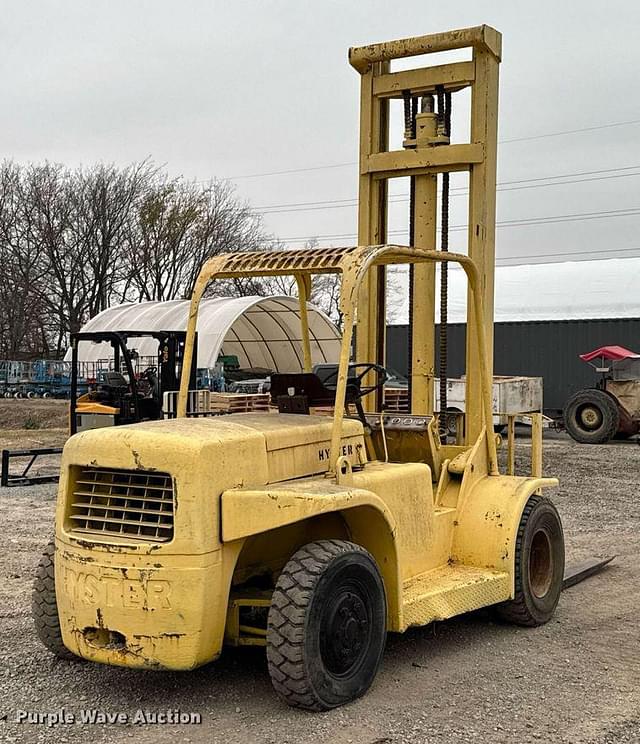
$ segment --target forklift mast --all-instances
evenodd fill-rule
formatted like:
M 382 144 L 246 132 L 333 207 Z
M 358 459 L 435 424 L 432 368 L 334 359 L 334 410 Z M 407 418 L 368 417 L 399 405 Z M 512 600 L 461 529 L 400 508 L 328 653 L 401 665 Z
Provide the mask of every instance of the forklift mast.
M 467 249 L 457 247 L 458 252 L 468 254 L 478 268 L 485 316 L 475 325 L 473 302 L 468 294 L 469 315 L 466 338 L 466 444 L 476 440 L 483 426 L 477 332 L 485 335 L 489 369 L 493 370 L 493 325 L 495 210 L 498 96 L 498 71 L 501 54 L 501 33 L 486 25 L 477 27 L 349 49 L 349 61 L 361 75 L 358 245 L 387 244 L 388 208 L 388 179 L 410 177 L 409 245 L 415 249 L 438 250 L 438 176 L 443 180 L 440 208 L 441 250 L 448 250 L 448 173 L 459 171 L 469 172 L 468 234 Z M 410 413 L 430 415 L 434 410 L 435 351 L 435 262 L 412 265 L 410 273 L 409 322 L 409 351 Z M 386 291 L 386 266 L 372 267 L 358 298 L 356 360 L 385 365 Z M 470 142 L 452 143 L 450 132 L 452 94 L 471 88 Z M 471 60 L 392 71 L 392 60 L 467 48 L 471 50 Z M 394 99 L 404 102 L 404 137 L 402 150 L 390 150 L 390 101 Z M 441 286 L 440 377 L 446 400 L 446 271 L 444 267 Z M 382 410 L 381 390 L 377 400 L 365 400 L 368 410 Z

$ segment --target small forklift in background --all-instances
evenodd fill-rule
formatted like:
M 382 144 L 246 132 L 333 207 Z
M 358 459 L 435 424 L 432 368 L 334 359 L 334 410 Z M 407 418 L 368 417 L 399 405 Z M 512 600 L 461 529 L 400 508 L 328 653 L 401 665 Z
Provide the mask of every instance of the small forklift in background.
M 186 335 L 184 331 L 94 331 L 74 333 L 71 338 L 72 362 L 70 404 L 70 434 L 106 426 L 115 426 L 163 418 L 163 396 L 165 392 L 178 390 L 183 361 L 184 349 Z M 85 343 L 110 345 L 109 357 L 93 364 L 92 377 L 87 378 L 86 364 L 81 362 L 80 346 Z M 140 360 L 134 347 L 136 341 L 152 338 L 158 342 L 157 357 Z M 189 373 L 190 389 L 195 387 L 197 361 L 194 355 Z M 85 375 L 79 374 L 84 365 Z M 85 388 L 86 392 L 80 393 L 80 387 Z
M 182 367 L 186 335 L 184 331 L 94 331 L 73 333 L 71 337 L 72 357 L 70 367 L 69 410 L 69 435 L 90 429 L 115 426 L 160 419 L 166 413 L 163 409 L 164 393 L 178 390 Z M 59 475 L 48 466 L 41 472 L 42 457 L 49 459 L 63 453 L 60 447 L 35 448 L 15 450 L 3 449 L 0 458 L 0 487 L 17 486 L 56 481 Z M 104 344 L 106 356 L 95 362 L 84 362 L 80 349 L 82 344 Z M 150 338 L 157 340 L 157 353 L 154 357 L 141 358 L 135 349 L 136 341 Z M 191 388 L 196 386 L 196 357 L 194 353 L 189 379 Z

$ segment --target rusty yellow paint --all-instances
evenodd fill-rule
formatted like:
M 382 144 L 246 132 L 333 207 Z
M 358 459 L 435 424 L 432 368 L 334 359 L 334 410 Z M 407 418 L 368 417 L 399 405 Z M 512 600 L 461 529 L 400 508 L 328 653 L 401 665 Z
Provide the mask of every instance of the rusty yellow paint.
M 301 331 L 303 350 L 303 372 L 311 372 L 312 366 L 311 346 L 308 319 L 308 309 L 307 305 L 311 294 L 311 277 L 308 275 L 302 275 L 298 274 L 296 277 L 299 301 L 299 310 L 301 322 Z
M 365 170 L 365 164 L 373 153 L 387 151 L 389 144 L 389 101 L 373 94 L 376 81 L 390 72 L 390 63 L 386 61 L 374 64 L 361 76 L 360 95 L 360 135 L 359 158 L 360 168 L 358 210 L 358 245 L 373 245 L 385 243 L 387 238 L 387 208 L 388 190 L 386 180 L 376 180 Z M 356 360 L 369 361 L 384 365 L 385 360 L 386 308 L 386 267 L 376 267 L 369 272 L 360 289 L 357 306 Z M 363 401 L 364 409 L 368 411 L 380 410 L 382 406 L 381 390 L 374 401 L 372 395 Z M 373 383 L 372 374 L 365 378 L 364 383 L 368 385 Z
M 486 363 L 493 370 L 494 267 L 495 263 L 495 228 L 497 149 L 499 45 L 490 44 L 474 49 L 476 77 L 471 90 L 471 142 L 483 142 L 485 159 L 472 165 L 469 172 L 468 254 L 475 262 L 481 277 L 480 291 L 484 299 L 482 316 L 477 316 L 475 306 L 470 308 L 466 339 L 466 350 L 467 400 L 472 404 L 466 406 L 466 422 L 465 433 L 467 443 L 471 443 L 477 436 L 483 425 L 492 419 L 484 417 L 479 401 L 481 388 L 479 377 L 481 362 L 477 355 L 477 335 L 484 335 L 486 339 Z M 472 300 L 470 290 L 467 298 L 470 306 Z
M 413 295 L 410 299 L 412 306 L 411 310 L 413 329 L 412 335 L 411 394 L 411 411 L 420 414 L 433 414 L 434 409 L 435 347 L 435 262 L 426 262 L 413 266 Z M 418 248 L 432 251 L 436 249 L 437 211 L 437 176 L 430 174 L 426 174 L 415 177 L 414 245 Z M 415 147 L 418 153 L 433 150 L 432 142 L 437 132 L 436 115 L 432 112 L 424 112 L 417 115 Z
M 500 34 L 486 26 L 351 50 L 351 62 L 361 74 L 361 165 L 386 152 L 388 101 L 407 80 L 423 92 L 438 84 L 479 86 L 471 151 L 429 146 L 435 120 L 421 114 L 416 145 L 417 178 L 416 247 L 385 244 L 386 184 L 366 166 L 360 177 L 359 246 L 228 254 L 207 260 L 196 281 L 190 305 L 183 369 L 190 368 L 200 301 L 210 281 L 223 278 L 292 275 L 299 291 L 305 369 L 310 369 L 310 342 L 305 310 L 314 274 L 335 273 L 341 277 L 340 307 L 344 329 L 338 368 L 334 418 L 270 413 L 187 419 L 188 374 L 182 376 L 177 419 L 82 432 L 68 440 L 63 455 L 56 515 L 56 590 L 64 644 L 80 656 L 101 663 L 153 669 L 191 669 L 217 658 L 224 644 L 264 645 L 266 629 L 245 618 L 244 609 L 268 606 L 269 589 L 251 590 L 253 578 L 270 587 L 294 552 L 312 540 L 349 539 L 370 551 L 386 585 L 388 629 L 397 631 L 513 598 L 515 542 L 522 511 L 531 495 L 558 482 L 541 476 L 541 448 L 534 451 L 534 478 L 499 474 L 492 420 L 491 336 L 493 264 L 491 191 L 495 156 L 491 146 Z M 468 370 L 473 370 L 473 399 L 467 398 L 467 415 L 471 417 L 464 442 L 441 444 L 429 399 L 434 335 L 428 329 L 413 329 L 423 355 L 414 359 L 427 384 L 417 383 L 419 397 L 413 402 L 423 418 L 417 426 L 374 427 L 345 416 L 344 406 L 354 324 L 358 323 L 358 361 L 379 361 L 385 348 L 380 329 L 386 267 L 397 264 L 414 264 L 420 298 L 426 297 L 432 308 L 414 307 L 415 323 L 433 323 L 434 265 L 441 261 L 455 262 L 466 272 L 469 288 Z M 87 497 L 84 469 L 113 473 L 169 474 L 173 489 L 172 533 L 166 540 L 90 526 L 80 530 L 72 517 L 78 498 Z M 472 254 L 438 252 L 435 248 L 435 181 L 427 162 L 446 169 L 464 152 L 472 173 L 472 217 L 480 232 L 471 242 Z M 472 46 L 474 62 L 442 66 L 423 79 L 418 72 L 390 73 L 391 58 Z M 91 509 L 110 509 L 114 523 L 122 524 L 119 507 L 107 506 L 98 495 Z M 140 502 L 134 493 L 127 502 Z
M 363 74 L 372 64 L 390 60 L 471 47 L 475 51 L 485 51 L 490 53 L 499 61 L 501 57 L 501 34 L 495 29 L 486 25 L 474 27 L 368 45 L 361 47 L 354 47 L 349 50 L 349 61 L 354 68 Z
M 370 156 L 365 164 L 366 172 L 374 174 L 378 177 L 397 178 L 419 173 L 429 172 L 434 173 L 446 171 L 461 171 L 468 170 L 472 165 L 482 163 L 484 159 L 484 147 L 479 144 L 460 144 L 443 147 L 433 148 L 426 152 L 410 151 L 377 153 Z
M 535 477 L 542 477 L 542 464 L 543 460 L 542 445 L 542 412 L 528 414 L 531 421 L 531 475 Z
M 515 475 L 515 416 L 512 415 L 508 416 L 507 433 L 507 475 Z
M 471 85 L 475 78 L 475 66 L 473 62 L 458 62 L 444 65 L 436 65 L 414 70 L 398 71 L 391 74 L 381 74 L 373 79 L 373 94 L 379 97 L 401 98 L 403 90 L 411 90 L 414 94 L 423 95 L 427 93 L 435 93 L 437 85 L 441 85 L 447 90 L 454 91 Z

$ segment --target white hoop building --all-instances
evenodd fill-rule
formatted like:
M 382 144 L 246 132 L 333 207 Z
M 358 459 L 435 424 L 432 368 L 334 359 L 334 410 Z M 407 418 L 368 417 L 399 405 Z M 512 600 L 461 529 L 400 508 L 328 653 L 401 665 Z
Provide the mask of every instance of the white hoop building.
M 198 339 L 197 359 L 199 368 L 212 368 L 220 355 L 237 355 L 241 367 L 261 367 L 284 373 L 303 372 L 303 357 L 298 299 L 284 296 L 267 297 L 249 296 L 238 298 L 218 298 L 206 299 L 201 302 L 197 325 Z M 165 331 L 186 329 L 189 301 L 175 300 L 171 301 L 119 305 L 107 309 L 93 318 L 83 327 L 81 331 Z M 318 308 L 310 305 L 308 313 L 313 363 L 336 362 L 339 358 L 340 334 L 333 322 Z M 96 361 L 110 356 L 108 345 L 81 343 L 79 347 L 79 361 Z M 151 356 L 157 354 L 157 343 L 152 339 L 131 340 L 130 346 L 138 351 L 140 356 Z M 70 349 L 65 358 L 70 359 Z

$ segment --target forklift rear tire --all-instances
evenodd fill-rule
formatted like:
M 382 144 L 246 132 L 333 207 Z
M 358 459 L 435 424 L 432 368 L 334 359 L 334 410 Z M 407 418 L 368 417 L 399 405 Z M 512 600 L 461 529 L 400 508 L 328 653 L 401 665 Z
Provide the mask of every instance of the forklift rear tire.
M 597 389 L 580 390 L 568 399 L 563 412 L 564 426 L 567 431 L 574 440 L 580 443 L 603 444 L 611 440 L 617 433 L 620 422 L 620 415 L 615 400 L 605 392 Z
M 515 595 L 514 599 L 496 606 L 496 612 L 501 619 L 523 626 L 534 627 L 548 622 L 554 614 L 561 593 L 564 573 L 565 554 L 563 530 L 559 515 L 554 505 L 549 499 L 539 496 L 532 496 L 527 502 L 521 518 L 517 535 L 515 551 Z
M 53 540 L 47 545 L 38 565 L 32 591 L 32 615 L 37 635 L 45 647 L 58 658 L 69 660 L 78 660 L 77 656 L 67 649 L 62 640 L 55 589 L 54 556 L 55 548 Z
M 383 654 L 386 637 L 386 602 L 383 582 L 374 558 L 362 547 L 344 540 L 322 540 L 308 544 L 297 551 L 286 565 L 279 577 L 273 595 L 268 617 L 267 640 L 267 657 L 270 676 L 276 692 L 289 705 L 315 711 L 327 710 L 352 701 L 366 692 L 375 678 Z

